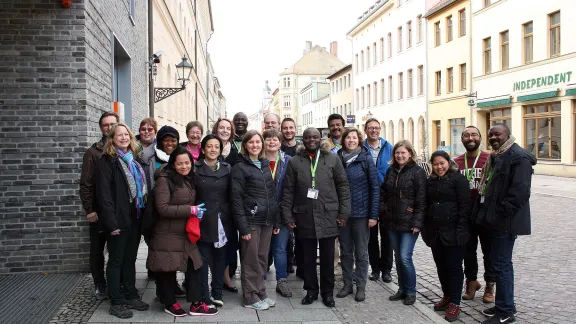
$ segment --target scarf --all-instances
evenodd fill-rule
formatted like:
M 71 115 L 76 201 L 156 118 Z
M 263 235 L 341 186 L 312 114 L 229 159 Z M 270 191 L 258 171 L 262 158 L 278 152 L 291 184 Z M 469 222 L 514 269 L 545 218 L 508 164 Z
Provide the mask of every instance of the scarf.
M 488 183 L 491 179 L 492 168 L 492 164 L 493 160 L 502 155 L 509 149 L 510 149 L 515 142 L 515 137 L 510 134 L 510 137 L 498 150 L 494 151 L 490 154 L 490 158 L 487 160 L 482 169 L 482 175 L 481 179 L 479 183 L 479 194 L 484 195 Z
M 196 163 L 198 160 L 200 153 L 200 146 L 198 145 L 195 150 L 191 147 L 189 143 L 187 143 L 186 148 L 189 151 L 193 158 L 193 163 Z
M 132 152 L 124 153 L 122 150 L 118 149 L 116 151 L 122 161 L 121 165 L 124 172 L 128 181 L 129 191 L 131 202 L 135 199 L 137 212 L 137 219 L 140 219 L 140 209 L 143 209 L 145 206 L 145 197 L 147 193 L 147 187 L 145 179 L 145 174 L 139 163 L 135 162 Z
M 228 141 L 224 146 L 223 148 L 222 155 L 223 158 L 227 158 L 230 153 L 231 149 L 231 143 Z
M 351 151 L 346 150 L 342 150 L 342 159 L 344 163 L 348 164 L 354 161 L 358 156 L 361 150 L 361 148 L 359 145 L 357 148 Z
M 157 145 L 154 146 L 156 158 L 160 160 L 161 161 L 156 161 L 162 163 L 160 164 L 166 163 L 170 160 L 169 159 L 170 156 L 163 151 L 159 149 Z

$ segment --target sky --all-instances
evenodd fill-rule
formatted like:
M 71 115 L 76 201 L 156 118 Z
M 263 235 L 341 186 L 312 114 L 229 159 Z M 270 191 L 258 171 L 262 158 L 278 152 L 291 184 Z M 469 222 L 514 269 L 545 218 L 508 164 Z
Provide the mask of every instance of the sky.
M 214 26 L 214 32 L 208 44 L 208 48 L 215 71 L 227 101 L 227 113 L 230 118 L 237 112 L 242 111 L 248 114 L 257 112 L 266 79 L 272 91 L 278 86 L 279 73 L 290 67 L 302 57 L 306 41 L 312 41 L 313 45 L 320 45 L 328 50 L 331 41 L 338 41 L 338 57 L 346 64 L 352 63 L 351 41 L 346 39 L 346 33 L 354 27 L 359 16 L 377 1 L 375 0 L 211 0 Z

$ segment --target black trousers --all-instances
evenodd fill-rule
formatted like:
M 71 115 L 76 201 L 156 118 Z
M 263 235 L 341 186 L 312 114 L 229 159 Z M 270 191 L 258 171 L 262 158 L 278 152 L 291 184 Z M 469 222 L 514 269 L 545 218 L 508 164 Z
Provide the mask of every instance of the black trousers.
M 471 225 L 470 238 L 465 248 L 464 263 L 464 271 L 466 280 L 470 281 L 477 280 L 478 270 L 479 270 L 477 252 L 478 241 L 480 243 L 483 256 L 484 270 L 484 280 L 487 282 L 495 282 L 496 278 L 490 258 L 491 242 L 491 231 L 485 227 L 477 224 Z
M 290 229 L 290 232 L 287 247 L 287 263 L 288 267 L 292 267 L 296 264 L 294 247 L 294 231 Z
M 388 229 L 379 222 L 378 226 L 374 226 L 370 228 L 370 237 L 368 245 L 369 263 L 370 263 L 371 271 L 377 273 L 390 273 L 393 265 L 393 252 Z M 380 232 L 380 243 L 378 239 L 378 229 Z
M 336 237 L 330 237 L 332 238 L 314 239 L 300 239 L 303 266 L 304 270 L 304 289 L 310 294 L 316 295 L 320 292 L 323 297 L 333 295 L 335 279 L 334 272 L 334 261 L 335 241 Z M 319 247 L 320 255 L 320 286 L 318 281 L 316 260 L 317 258 L 317 247 Z
M 91 273 L 92 275 L 94 284 L 99 287 L 107 287 L 104 268 L 105 264 L 104 253 L 107 233 L 100 231 L 100 226 L 96 223 L 90 223 L 89 227 L 90 247 L 90 258 L 89 260 Z
M 175 271 L 173 272 L 155 272 L 156 278 L 156 284 L 161 298 L 164 303 L 166 308 L 168 308 L 177 302 L 174 289 L 175 287 L 174 283 L 177 279 L 177 275 Z M 186 295 L 187 301 L 193 303 L 202 301 L 201 288 L 200 269 L 194 271 L 194 266 L 192 261 L 189 257 L 186 274 L 186 286 L 187 284 Z
M 465 247 L 461 246 L 446 246 L 438 238 L 432 248 L 432 252 L 434 260 L 436 264 L 437 271 L 442 290 L 444 295 L 450 298 L 450 302 L 460 306 L 463 284 L 463 276 L 462 263 L 464 255 Z
M 226 233 L 228 241 L 224 248 L 226 249 L 226 264 L 229 268 L 229 277 L 232 278 L 235 274 L 237 270 L 238 262 L 239 240 L 238 230 L 234 229 Z
M 122 304 L 127 300 L 139 298 L 138 291 L 135 286 L 135 281 L 136 269 L 135 264 L 141 237 L 140 228 L 140 221 L 133 219 L 130 230 L 121 231 L 119 235 L 113 235 L 107 234 L 107 238 L 109 258 L 107 266 L 108 290 L 109 299 L 112 305 Z M 121 282 L 124 286 L 124 296 L 120 292 L 120 286 Z

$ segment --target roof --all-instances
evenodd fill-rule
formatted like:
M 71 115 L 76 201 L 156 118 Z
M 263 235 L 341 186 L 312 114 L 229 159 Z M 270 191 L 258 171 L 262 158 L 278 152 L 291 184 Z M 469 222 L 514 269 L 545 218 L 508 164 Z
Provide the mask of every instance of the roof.
M 335 72 L 331 75 L 327 77 L 327 79 L 331 79 L 331 78 L 336 76 L 348 70 L 351 70 L 352 68 L 352 64 L 348 64 L 339 70 Z
M 440 0 L 438 3 L 428 10 L 424 16 L 424 18 L 427 18 L 436 14 L 454 4 L 463 0 Z
M 355 29 L 371 17 L 376 11 L 389 2 L 389 0 L 377 0 L 375 4 L 366 11 L 364 12 L 362 16 L 360 16 L 358 21 L 356 25 L 349 31 L 348 30 L 347 35 L 351 34 Z
M 322 47 L 315 45 L 309 52 L 305 54 L 293 65 L 291 67 L 280 73 L 281 77 L 283 75 L 297 74 L 302 75 L 329 75 L 340 69 L 345 65 L 342 61 Z

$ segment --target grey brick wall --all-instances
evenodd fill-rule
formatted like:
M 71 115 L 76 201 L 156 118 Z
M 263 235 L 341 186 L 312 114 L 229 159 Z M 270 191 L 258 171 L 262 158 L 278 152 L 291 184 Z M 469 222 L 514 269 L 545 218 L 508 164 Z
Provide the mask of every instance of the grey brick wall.
M 145 62 L 147 56 L 146 1 L 136 1 L 135 26 L 129 18 L 129 1 L 103 0 L 75 0 L 71 9 L 62 8 L 59 0 L 0 0 L 0 273 L 31 272 L 60 272 L 88 270 L 88 239 L 87 224 L 78 196 L 78 183 L 83 152 L 100 136 L 97 123 L 101 112 L 111 109 L 112 95 L 111 87 L 112 83 L 111 48 L 113 34 L 120 39 L 132 58 L 132 81 L 133 115 L 132 124 L 136 125 L 147 113 L 147 82 Z

